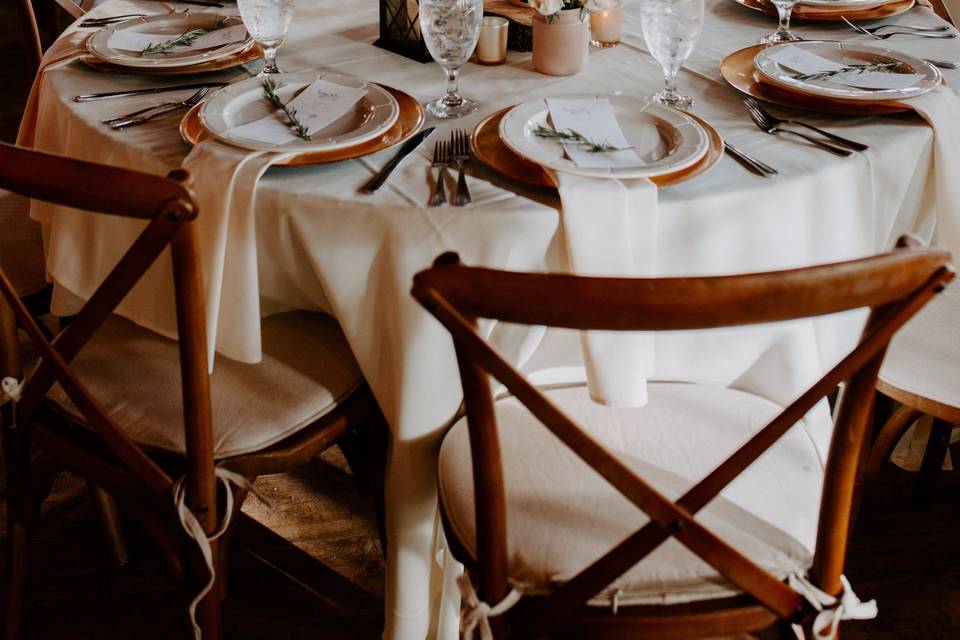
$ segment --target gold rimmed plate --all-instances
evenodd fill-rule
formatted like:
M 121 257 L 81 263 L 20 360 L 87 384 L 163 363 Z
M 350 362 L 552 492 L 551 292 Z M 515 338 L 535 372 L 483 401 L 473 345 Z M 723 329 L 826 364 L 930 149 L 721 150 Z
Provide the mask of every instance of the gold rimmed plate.
M 848 6 L 842 7 L 825 7 L 799 4 L 795 5 L 791 13 L 791 20 L 800 20 L 822 22 L 841 22 L 843 17 L 853 21 L 860 21 L 875 20 L 899 15 L 911 9 L 915 5 L 915 0 L 895 0 L 877 6 L 861 9 L 855 9 Z M 768 0 L 733 0 L 742 6 L 774 16 L 778 15 L 774 5 Z
M 131 73 L 162 76 L 178 75 L 190 75 L 214 72 L 229 69 L 256 61 L 263 56 L 258 45 L 254 44 L 242 51 L 220 58 L 189 66 L 172 68 L 160 67 L 152 67 L 134 68 L 115 65 L 90 55 L 82 56 L 80 60 L 94 69 L 105 72 L 122 73 Z
M 556 185 L 550 173 L 540 165 L 524 159 L 506 146 L 500 136 L 500 123 L 503 118 L 513 107 L 508 107 L 489 116 L 477 125 L 471 138 L 471 149 L 474 156 L 483 164 L 497 173 L 524 184 L 535 187 L 555 189 Z M 692 166 L 673 172 L 651 177 L 652 181 L 660 187 L 665 187 L 679 183 L 705 173 L 717 163 L 723 154 L 723 140 L 717 131 L 703 119 L 688 113 L 698 124 L 702 126 L 708 137 L 708 150 L 702 159 Z
M 384 150 L 407 140 L 421 128 L 425 120 L 425 113 L 418 100 L 404 92 L 384 85 L 379 85 L 395 98 L 399 106 L 399 116 L 391 128 L 380 136 L 371 140 L 347 147 L 339 148 L 326 151 L 304 152 L 276 166 L 300 166 L 332 163 L 359 158 Z M 204 140 L 213 139 L 213 135 L 204 127 L 200 117 L 201 105 L 197 105 L 188 111 L 182 119 L 180 125 L 180 134 L 183 140 L 189 144 L 194 145 Z
M 783 106 L 827 113 L 859 115 L 873 115 L 897 113 L 911 110 L 909 106 L 887 101 L 870 102 L 861 100 L 846 101 L 838 98 L 827 98 L 797 93 L 762 82 L 755 68 L 754 60 L 758 52 L 769 45 L 755 45 L 731 53 L 720 63 L 721 74 L 728 83 L 739 91 L 758 99 Z

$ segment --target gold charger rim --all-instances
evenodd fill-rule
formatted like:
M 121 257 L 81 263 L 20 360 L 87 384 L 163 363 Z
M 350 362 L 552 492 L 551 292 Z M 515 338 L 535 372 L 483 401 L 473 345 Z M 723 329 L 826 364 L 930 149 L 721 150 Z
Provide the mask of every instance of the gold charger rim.
M 471 138 L 471 152 L 484 165 L 500 175 L 529 186 L 552 189 L 557 187 L 549 172 L 541 166 L 517 155 L 506 146 L 499 137 L 499 122 L 514 106 L 509 106 L 490 115 L 480 122 L 474 129 Z M 700 161 L 690 167 L 650 178 L 660 188 L 675 185 L 703 174 L 714 166 L 723 155 L 723 141 L 718 131 L 704 119 L 694 114 L 683 111 L 705 129 L 709 142 L 707 153 Z
M 840 99 L 818 97 L 782 89 L 759 81 L 756 76 L 754 66 L 754 58 L 757 52 L 769 45 L 758 44 L 732 52 L 721 61 L 720 68 L 721 74 L 728 84 L 743 93 L 761 100 L 782 106 L 820 112 L 853 115 L 877 115 L 899 113 L 911 110 L 909 106 L 891 101 L 844 101 Z
M 386 132 L 377 138 L 348 147 L 320 152 L 305 152 L 273 166 L 301 166 L 327 164 L 360 158 L 389 148 L 406 141 L 421 129 L 426 119 L 425 111 L 419 101 L 409 94 L 393 87 L 377 83 L 381 87 L 391 93 L 396 98 L 400 108 L 400 114 L 395 124 Z M 199 114 L 202 103 L 190 109 L 180 121 L 179 129 L 180 135 L 184 142 L 194 145 L 201 141 L 214 138 L 203 126 Z
M 262 53 L 258 45 L 255 43 L 246 49 L 222 58 L 186 67 L 156 68 L 129 67 L 104 61 L 90 54 L 84 55 L 80 59 L 84 64 L 98 71 L 159 76 L 184 75 L 192 75 L 215 72 L 229 69 L 252 62 L 262 57 Z
M 800 4 L 795 5 L 791 13 L 791 19 L 819 22 L 842 22 L 841 16 L 851 20 L 871 20 L 899 15 L 911 9 L 915 4 L 916 0 L 896 0 L 880 6 L 867 9 L 852 10 L 806 9 Z M 761 12 L 769 15 L 776 16 L 776 9 L 772 4 L 764 0 L 733 0 L 738 4 L 752 10 Z

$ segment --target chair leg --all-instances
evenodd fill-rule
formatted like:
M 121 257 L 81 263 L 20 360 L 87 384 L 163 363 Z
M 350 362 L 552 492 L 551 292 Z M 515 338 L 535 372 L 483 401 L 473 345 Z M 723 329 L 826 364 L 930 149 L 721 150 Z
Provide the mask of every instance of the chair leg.
M 923 415 L 921 411 L 905 406 L 900 406 L 881 428 L 875 439 L 870 452 L 865 477 L 866 483 L 872 483 L 878 480 L 884 467 L 900 439 L 913 423 Z
M 920 504 L 925 504 L 929 502 L 932 496 L 938 477 L 946 456 L 953 427 L 951 423 L 941 419 L 934 418 L 928 442 L 924 453 L 914 491 L 914 501 Z
M 119 516 L 113 497 L 103 489 L 88 481 L 87 485 L 94 508 L 106 537 L 110 553 L 115 566 L 122 567 L 129 563 L 129 554 L 123 532 L 120 525 Z
M 31 486 L 29 481 L 30 467 L 29 448 L 21 436 L 23 432 L 12 429 L 5 432 L 4 446 L 7 486 L 7 531 L 3 636 L 4 640 L 14 640 L 20 636 L 23 621 L 24 603 L 28 565 L 29 539 L 34 511 Z

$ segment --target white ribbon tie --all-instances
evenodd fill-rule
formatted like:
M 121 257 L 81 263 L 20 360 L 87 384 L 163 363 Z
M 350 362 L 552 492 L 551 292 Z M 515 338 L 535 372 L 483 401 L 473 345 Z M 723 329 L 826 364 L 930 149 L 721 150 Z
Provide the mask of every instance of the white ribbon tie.
M 0 382 L 0 407 L 10 402 L 16 404 L 20 400 L 22 390 L 24 386 L 24 382 L 8 376 L 3 378 Z
M 813 628 L 813 638 L 820 640 L 836 640 L 838 633 L 839 622 L 846 620 L 867 620 L 875 618 L 878 613 L 878 608 L 875 600 L 863 602 L 858 598 L 845 576 L 841 576 L 843 591 L 839 600 L 816 587 L 805 576 L 798 574 L 791 574 L 788 579 L 788 585 L 807 600 L 819 612 L 814 621 Z
M 462 574 L 456 579 L 462 597 L 461 620 L 460 629 L 462 640 L 473 640 L 475 630 L 479 628 L 480 640 L 493 640 L 493 634 L 489 622 L 489 618 L 498 616 L 504 613 L 514 606 L 522 597 L 521 593 L 514 588 L 500 603 L 492 607 L 487 603 L 480 600 L 467 574 Z

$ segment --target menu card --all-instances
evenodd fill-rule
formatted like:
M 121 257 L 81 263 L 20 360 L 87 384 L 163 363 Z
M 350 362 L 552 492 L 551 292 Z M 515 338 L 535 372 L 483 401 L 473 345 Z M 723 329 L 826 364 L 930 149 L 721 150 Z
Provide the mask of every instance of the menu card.
M 570 99 L 548 98 L 546 101 L 555 130 L 559 132 L 575 132 L 594 142 L 613 145 L 618 151 L 592 152 L 577 144 L 563 143 L 564 152 L 578 167 L 601 168 L 622 168 L 643 166 L 642 162 L 634 151 L 624 135 L 617 121 L 612 107 L 607 98 L 582 98 Z M 651 127 L 651 135 L 659 135 L 655 127 Z
M 925 77 L 918 74 L 900 73 L 876 71 L 847 71 L 821 80 L 828 82 L 866 89 L 905 89 L 914 85 Z M 787 45 L 763 54 L 783 66 L 805 75 L 840 70 L 848 66 L 825 58 L 795 45 Z
M 115 49 L 139 52 L 150 46 L 172 41 L 183 34 L 161 34 L 138 32 L 128 29 L 113 31 L 107 43 L 110 48 Z M 214 48 L 246 40 L 247 32 L 243 23 L 232 26 L 214 30 L 200 36 L 190 44 L 173 48 L 170 52 L 187 52 Z M 183 33 L 193 30 L 195 28 L 186 28 Z M 198 29 L 203 27 L 194 27 Z
M 297 118 L 307 129 L 308 133 L 312 135 L 331 124 L 349 112 L 369 91 L 365 88 L 353 88 L 340 85 L 318 78 L 301 92 L 292 100 L 287 103 L 288 107 L 295 109 Z M 279 145 L 301 140 L 286 123 L 283 113 L 276 111 L 270 115 L 246 124 L 231 128 L 228 133 L 250 139 Z

